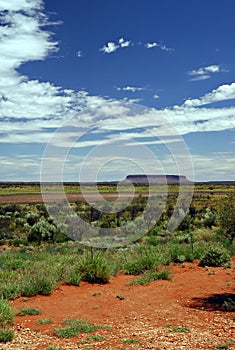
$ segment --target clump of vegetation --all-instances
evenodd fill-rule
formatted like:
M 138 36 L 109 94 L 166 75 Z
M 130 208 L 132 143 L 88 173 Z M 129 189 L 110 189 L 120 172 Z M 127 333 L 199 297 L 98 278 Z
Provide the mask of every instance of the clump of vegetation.
M 133 279 L 133 280 L 128 283 L 128 285 L 142 285 L 147 284 L 153 281 L 161 279 L 164 280 L 171 280 L 171 275 L 170 270 L 166 269 L 164 269 L 160 271 L 152 271 L 144 273 L 142 277 Z
M 42 319 L 37 322 L 38 326 L 39 325 L 49 324 L 52 323 L 52 319 L 48 318 L 46 319 Z
M 14 318 L 14 314 L 13 310 L 7 302 L 6 300 L 2 299 L 0 299 L 0 342 L 7 342 L 12 340 L 14 336 L 14 332 L 9 328 L 13 325 Z
M 220 246 L 211 246 L 206 252 L 204 256 L 200 259 L 199 264 L 199 266 L 205 267 L 206 266 L 218 267 L 223 266 L 230 267 L 231 265 L 231 259 L 230 255 L 226 249 L 224 247 Z
M 4 329 L 0 328 L 0 342 L 5 342 L 3 343 L 10 342 L 14 337 L 14 332 L 10 329 Z
M 34 308 L 23 308 L 16 314 L 20 316 L 31 315 L 36 315 L 41 314 L 41 310 Z
M 123 339 L 123 344 L 135 344 L 139 343 L 139 340 L 137 339 L 125 339 L 124 341 Z
M 230 348 L 230 346 L 235 344 L 235 341 L 230 341 L 226 343 L 225 344 L 216 346 L 216 348 L 217 350 L 228 349 Z
M 69 338 L 75 336 L 77 336 L 79 332 L 84 333 L 88 333 L 93 332 L 98 329 L 110 329 L 109 327 L 100 325 L 96 325 L 91 323 L 87 320 L 83 319 L 68 319 L 63 321 L 63 324 L 67 324 L 67 326 L 54 329 L 54 333 L 60 338 Z
M 171 330 L 174 332 L 181 333 L 185 333 L 190 331 L 191 330 L 187 327 L 178 326 L 176 327 L 175 327 Z
M 220 203 L 218 215 L 218 220 L 221 231 L 222 235 L 223 234 L 231 243 L 235 237 L 235 208 L 234 197 L 235 196 L 231 195 L 227 197 Z
M 96 252 L 92 250 L 88 251 L 86 251 L 85 255 L 81 258 L 78 264 L 78 270 L 81 275 L 81 279 L 84 281 L 92 283 L 97 283 L 104 284 L 108 283 L 110 279 L 112 274 L 112 270 L 106 259 L 102 256 L 100 251 Z

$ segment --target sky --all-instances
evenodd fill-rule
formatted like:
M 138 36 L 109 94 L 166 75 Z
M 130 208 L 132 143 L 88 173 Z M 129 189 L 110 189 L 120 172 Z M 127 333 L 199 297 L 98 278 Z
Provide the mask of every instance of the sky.
M 173 174 L 186 175 L 189 179 L 197 181 L 234 180 L 235 162 L 235 24 L 234 20 L 235 0 L 118 0 L 79 0 L 75 1 L 35 0 L 0 0 L 0 181 L 67 181 L 120 180 L 129 174 Z

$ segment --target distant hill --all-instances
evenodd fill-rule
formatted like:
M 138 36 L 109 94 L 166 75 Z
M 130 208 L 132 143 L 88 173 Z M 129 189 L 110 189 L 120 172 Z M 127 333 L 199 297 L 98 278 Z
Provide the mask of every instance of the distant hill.
M 134 184 L 180 184 L 185 183 L 183 184 L 188 184 L 192 183 L 191 181 L 186 178 L 186 176 L 180 175 L 146 175 L 141 174 L 137 175 L 128 175 L 125 180 L 121 181 L 124 183 L 128 181 L 130 181 Z

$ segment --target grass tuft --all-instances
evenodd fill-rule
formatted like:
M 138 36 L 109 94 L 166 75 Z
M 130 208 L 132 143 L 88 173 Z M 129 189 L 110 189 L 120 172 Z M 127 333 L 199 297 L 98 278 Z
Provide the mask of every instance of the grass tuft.
M 34 308 L 23 308 L 16 314 L 19 316 L 32 315 L 36 315 L 41 314 L 41 310 Z

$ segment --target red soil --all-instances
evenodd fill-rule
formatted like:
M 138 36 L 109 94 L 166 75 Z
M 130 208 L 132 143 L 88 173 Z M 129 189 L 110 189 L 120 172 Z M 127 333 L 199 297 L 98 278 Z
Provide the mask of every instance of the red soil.
M 65 349 L 183 349 L 214 349 L 218 346 L 235 340 L 235 312 L 224 311 L 220 306 L 226 294 L 234 299 L 235 291 L 234 266 L 230 269 L 216 268 L 205 269 L 188 263 L 184 267 L 171 265 L 172 281 L 159 280 L 146 285 L 128 286 L 127 282 L 132 280 L 134 276 L 126 276 L 121 274 L 111 279 L 110 283 L 103 285 L 81 283 L 81 287 L 69 286 L 60 286 L 49 296 L 40 296 L 29 298 L 27 302 L 21 298 L 13 302 L 14 308 L 18 310 L 24 307 L 32 307 L 40 309 L 42 314 L 34 316 L 17 316 L 15 322 L 15 328 L 18 335 L 12 344 L 0 345 L 0 349 L 34 349 L 41 350 L 53 345 Z M 69 318 L 84 318 L 95 324 L 110 326 L 112 330 L 100 329 L 92 333 L 81 333 L 75 337 L 67 339 L 60 339 L 54 335 L 53 329 L 61 326 L 62 321 Z M 37 320 L 52 318 L 52 323 L 45 325 L 38 325 Z M 97 340 L 89 339 L 90 334 L 103 336 L 104 340 Z M 178 326 L 189 328 L 188 332 L 176 332 Z M 133 339 L 136 343 L 126 345 L 125 340 Z M 213 296 L 217 296 L 217 303 L 213 302 L 216 298 L 209 300 Z M 235 349 L 235 345 L 230 344 L 229 349 Z M 124 296 L 122 301 L 116 296 Z

